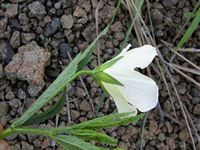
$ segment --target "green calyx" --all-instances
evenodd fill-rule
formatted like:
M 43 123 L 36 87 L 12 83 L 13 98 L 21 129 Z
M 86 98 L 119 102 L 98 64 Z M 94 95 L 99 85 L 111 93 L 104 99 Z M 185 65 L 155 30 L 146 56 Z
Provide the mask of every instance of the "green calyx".
M 119 57 L 113 59 L 109 61 L 108 61 L 95 69 L 95 71 L 98 71 L 96 72 L 101 71 L 105 71 L 103 70 L 107 69 L 113 65 L 122 58 L 123 58 L 123 56 L 119 56 Z
M 94 75 L 97 80 L 103 82 L 110 83 L 111 84 L 115 84 L 121 86 L 123 86 L 123 84 L 121 83 L 116 79 L 110 75 L 102 71 L 98 72 L 97 71 Z

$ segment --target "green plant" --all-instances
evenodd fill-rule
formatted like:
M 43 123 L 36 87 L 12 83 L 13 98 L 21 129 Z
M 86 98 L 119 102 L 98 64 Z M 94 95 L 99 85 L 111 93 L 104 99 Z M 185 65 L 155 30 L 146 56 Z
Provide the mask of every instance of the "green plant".
M 196 29 L 197 29 L 200 22 L 200 8 L 199 8 L 196 13 L 194 18 L 192 22 L 186 31 L 177 45 L 176 49 L 177 48 L 178 49 L 182 47 L 185 43 L 186 42 L 187 42 Z
M 117 145 L 117 140 L 101 132 L 100 129 L 114 127 L 112 126 L 124 125 L 131 122 L 135 122 L 144 116 L 144 113 L 137 115 L 137 109 L 143 112 L 145 112 L 153 108 L 157 104 L 158 98 L 158 88 L 154 81 L 134 70 L 134 69 L 138 67 L 143 69 L 149 65 L 157 54 L 155 47 L 148 45 L 128 51 L 131 46 L 130 43 L 125 49 L 124 46 L 127 45 L 128 38 L 125 39 L 123 49 L 121 53 L 113 59 L 105 63 L 93 70 L 83 70 L 83 68 L 89 61 L 93 51 L 95 49 L 97 42 L 102 36 L 106 35 L 120 5 L 120 1 L 119 0 L 115 14 L 112 19 L 110 24 L 103 30 L 84 52 L 78 54 L 58 77 L 31 106 L 31 107 L 26 110 L 21 117 L 16 120 L 9 128 L 0 133 L 0 140 L 14 134 L 31 134 L 47 136 L 54 140 L 66 149 L 96 150 L 105 149 L 91 144 L 83 140 L 99 142 L 113 146 L 113 147 Z M 117 106 L 119 112 L 126 112 L 124 113 L 113 114 L 95 119 L 71 126 L 51 128 L 51 129 L 31 127 L 30 125 L 41 123 L 55 116 L 63 108 L 66 98 L 67 86 L 78 77 L 82 75 L 92 75 L 98 83 L 113 97 Z M 37 113 L 43 106 L 56 97 L 59 96 L 57 102 L 46 111 L 39 114 Z M 138 4 L 138 8 L 142 6 L 143 0 Z M 130 34 L 130 30 L 129 30 L 126 37 Z M 145 59 L 141 59 L 141 56 L 145 57 Z M 130 27 L 133 28 L 133 22 Z M 134 61 L 131 61 L 133 57 Z
M 108 128 L 113 126 L 122 125 L 126 124 L 130 122 L 136 121 L 143 117 L 143 113 L 137 116 L 133 116 L 132 112 L 130 113 L 115 114 L 106 116 L 99 118 L 94 119 L 83 123 L 67 127 L 61 128 L 54 128 L 50 129 L 40 128 L 33 128 L 27 125 L 37 124 L 45 121 L 48 119 L 53 117 L 63 108 L 65 99 L 66 91 L 66 86 L 75 79 L 81 75 L 85 74 L 90 75 L 94 75 L 96 70 L 81 70 L 89 61 L 90 56 L 92 52 L 95 47 L 96 42 L 99 38 L 107 33 L 110 26 L 108 25 L 99 35 L 89 46 L 84 52 L 77 55 L 73 60 L 58 77 L 46 90 L 32 105 L 32 106 L 25 111 L 23 115 L 12 124 L 11 127 L 1 132 L 0 136 L 0 140 L 10 135 L 23 133 L 24 134 L 33 134 L 47 136 L 53 139 L 67 149 L 103 149 L 84 141 L 83 139 L 96 141 L 112 145 L 116 145 L 117 141 L 103 133 L 97 132 L 96 129 Z M 39 114 L 35 113 L 42 108 L 45 104 L 52 100 L 56 96 L 58 95 L 61 94 L 57 102 L 48 110 Z
M 132 113 L 124 113 L 114 114 L 98 118 L 75 125 L 65 127 L 61 128 L 53 128 L 49 129 L 41 128 L 32 128 L 30 125 L 42 123 L 48 119 L 53 117 L 63 108 L 66 97 L 66 87 L 75 79 L 81 75 L 85 74 L 90 75 L 94 74 L 94 70 L 81 70 L 89 61 L 92 53 L 99 38 L 103 36 L 109 31 L 110 25 L 113 21 L 116 14 L 116 12 L 110 24 L 105 28 L 83 53 L 79 53 L 65 69 L 58 77 L 44 92 L 32 105 L 32 106 L 25 111 L 22 116 L 15 121 L 9 128 L 0 133 L 0 140 L 12 135 L 17 134 L 31 134 L 47 136 L 53 139 L 58 143 L 62 145 L 66 149 L 84 149 L 86 150 L 91 149 L 95 149 L 97 150 L 105 148 L 98 147 L 89 143 L 84 141 L 85 140 L 94 141 L 104 143 L 113 146 L 117 146 L 117 140 L 112 138 L 108 136 L 104 133 L 99 132 L 99 129 L 112 127 L 113 126 L 124 125 L 131 122 L 136 121 L 143 117 L 143 113 L 134 117 Z M 46 111 L 39 114 L 37 113 L 41 108 L 55 97 L 60 95 L 60 96 L 56 103 L 52 107 Z M 120 1 L 119 0 L 116 10 L 117 11 L 120 5 Z

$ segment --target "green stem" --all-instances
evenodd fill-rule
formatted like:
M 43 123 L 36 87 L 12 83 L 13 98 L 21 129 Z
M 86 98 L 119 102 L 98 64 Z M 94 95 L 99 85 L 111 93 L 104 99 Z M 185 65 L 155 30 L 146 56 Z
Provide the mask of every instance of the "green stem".
M 94 75 L 94 70 L 80 70 L 82 71 L 78 71 L 74 76 L 73 75 L 70 81 L 71 82 L 72 81 L 81 75 Z
M 9 128 L 3 131 L 0 135 L 0 140 L 12 135 L 21 133 L 26 134 L 28 133 L 29 134 L 39 135 L 48 136 L 52 138 L 54 134 L 54 132 L 48 129 L 44 129 L 30 128 L 22 128 L 16 127 L 18 128 Z

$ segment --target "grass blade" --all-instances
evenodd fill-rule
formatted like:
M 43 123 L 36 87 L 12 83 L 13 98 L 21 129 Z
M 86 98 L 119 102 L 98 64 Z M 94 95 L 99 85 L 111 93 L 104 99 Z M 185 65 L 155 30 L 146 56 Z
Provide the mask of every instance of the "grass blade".
M 199 8 L 195 16 L 195 17 L 192 22 L 188 29 L 187 29 L 185 33 L 177 45 L 176 49 L 177 49 L 181 48 L 184 44 L 184 43 L 188 41 L 188 40 L 191 36 L 193 33 L 197 28 L 200 22 L 200 8 Z
M 63 127 L 52 129 L 52 131 L 57 132 L 64 133 L 66 131 L 70 131 L 80 129 L 88 129 L 92 130 L 96 129 L 109 128 L 115 126 L 124 125 L 128 123 L 135 122 L 136 122 L 140 119 L 143 118 L 144 114 L 140 114 L 136 116 L 133 116 L 131 111 L 127 113 L 121 113 L 113 114 L 105 116 L 98 118 L 96 118 L 92 120 L 75 125 L 67 127 Z
M 40 123 L 45 121 L 50 118 L 52 118 L 58 113 L 59 113 L 64 106 L 64 105 L 66 98 L 66 90 L 64 90 L 58 101 L 54 104 L 51 108 L 44 112 L 43 113 L 34 115 L 27 120 L 23 125 L 31 125 Z
M 54 138 L 57 142 L 61 144 L 66 150 L 103 150 L 103 148 L 98 147 L 82 140 L 74 136 L 62 135 L 56 135 Z
M 117 144 L 117 140 L 105 134 L 96 132 L 97 131 L 89 130 L 85 129 L 87 130 L 73 130 L 71 133 L 76 136 L 80 138 L 82 138 L 86 140 L 89 140 L 103 143 L 111 145 L 115 145 Z

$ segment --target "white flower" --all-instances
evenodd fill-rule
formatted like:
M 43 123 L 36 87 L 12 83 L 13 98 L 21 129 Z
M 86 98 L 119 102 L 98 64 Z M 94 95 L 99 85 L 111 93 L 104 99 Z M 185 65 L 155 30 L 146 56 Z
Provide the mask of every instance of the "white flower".
M 118 110 L 118 112 L 122 113 L 123 112 L 132 112 L 137 115 L 137 109 L 142 112 L 145 112 L 150 110 L 156 106 L 158 101 L 158 88 L 155 82 L 150 78 L 134 70 L 136 68 L 140 68 L 142 69 L 148 66 L 152 61 L 157 54 L 156 49 L 156 48 L 150 45 L 144 45 L 144 46 L 126 51 L 131 47 L 130 43 L 120 54 L 111 60 L 105 63 L 107 64 L 117 58 L 120 58 L 111 66 L 106 68 L 103 72 L 109 75 L 121 83 L 123 86 L 106 82 L 103 80 L 100 81 L 103 86 L 106 90 L 112 97 L 113 98 Z

